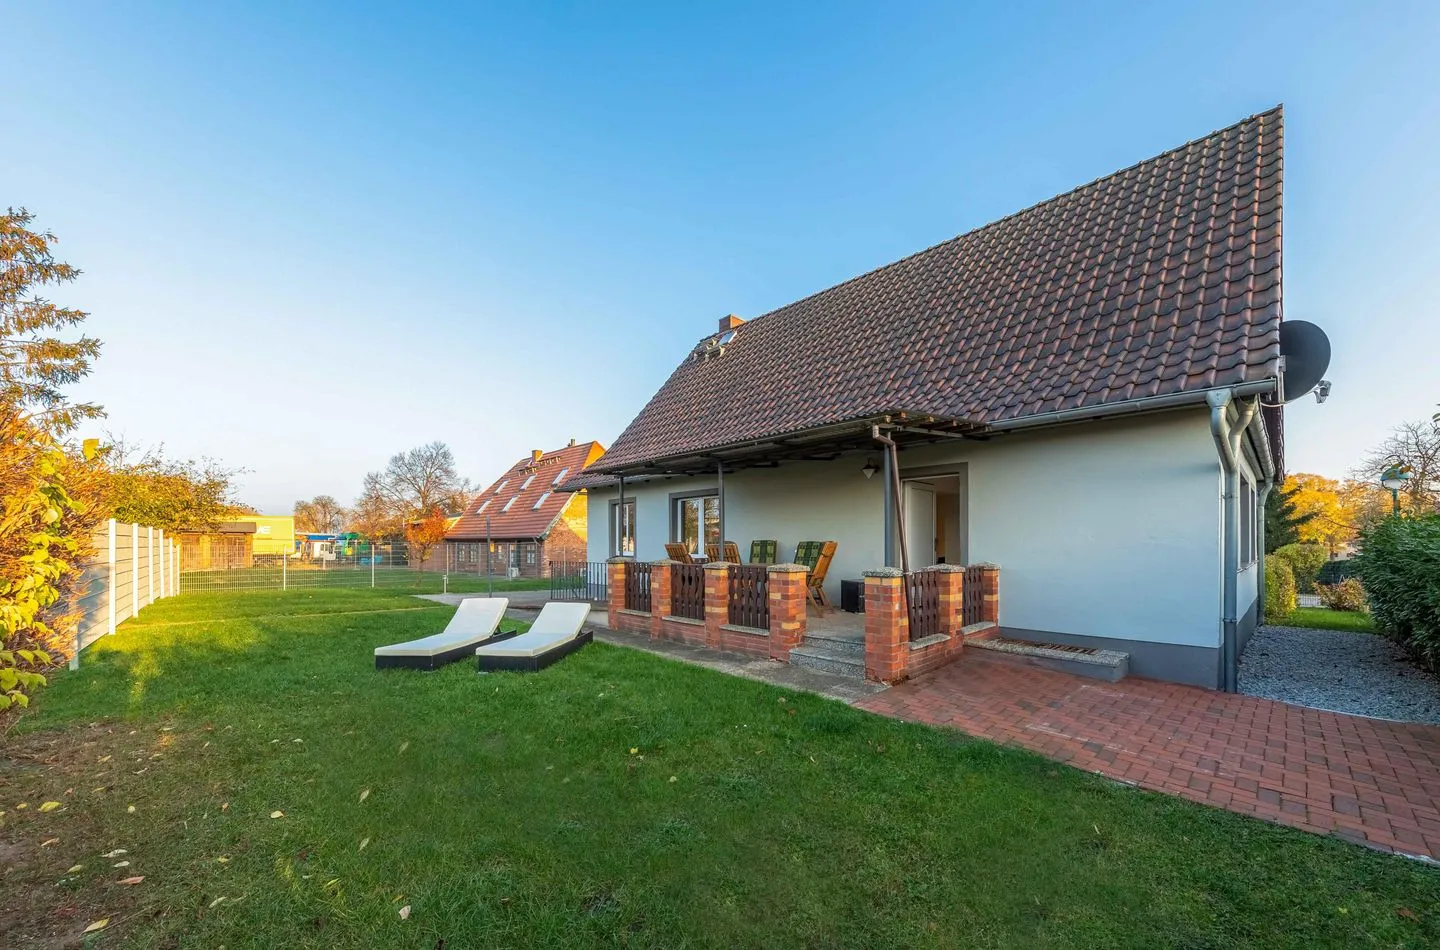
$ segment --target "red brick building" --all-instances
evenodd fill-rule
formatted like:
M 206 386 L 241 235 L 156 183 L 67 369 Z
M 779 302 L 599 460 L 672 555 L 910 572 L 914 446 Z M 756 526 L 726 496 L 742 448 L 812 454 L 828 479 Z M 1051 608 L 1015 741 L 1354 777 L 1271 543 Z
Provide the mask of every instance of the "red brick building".
M 552 452 L 535 451 L 519 461 L 477 496 L 446 534 L 445 553 L 448 572 L 543 577 L 548 576 L 550 561 L 585 561 L 588 528 L 586 492 L 558 492 L 559 485 L 597 460 L 605 451 L 598 442 L 572 443 Z

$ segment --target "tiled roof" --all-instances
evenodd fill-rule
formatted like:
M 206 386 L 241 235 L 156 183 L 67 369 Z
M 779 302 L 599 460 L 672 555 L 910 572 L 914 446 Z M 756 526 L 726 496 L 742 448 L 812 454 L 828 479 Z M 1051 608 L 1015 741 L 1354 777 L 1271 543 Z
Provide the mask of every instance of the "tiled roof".
M 707 359 L 688 356 L 594 467 L 597 472 L 898 411 L 926 414 L 997 428 L 1026 416 L 1267 379 L 1278 375 L 1281 280 L 1282 111 L 1280 107 L 742 324 L 721 355 Z
M 503 475 L 474 498 L 462 516 L 446 533 L 446 539 L 481 540 L 486 537 L 486 520 L 488 515 L 490 537 L 497 540 L 541 538 L 545 536 L 573 496 L 558 490 L 559 482 L 567 481 L 605 452 L 597 441 L 574 444 L 536 457 L 529 455 L 517 462 Z

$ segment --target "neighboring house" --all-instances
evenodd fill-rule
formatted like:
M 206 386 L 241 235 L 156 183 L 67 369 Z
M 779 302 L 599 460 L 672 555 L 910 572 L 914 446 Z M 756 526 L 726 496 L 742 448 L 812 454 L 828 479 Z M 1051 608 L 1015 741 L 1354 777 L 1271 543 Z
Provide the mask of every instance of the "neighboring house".
M 1012 638 L 1126 651 L 1133 674 L 1216 687 L 1229 686 L 1237 654 L 1258 622 L 1264 497 L 1282 469 L 1280 378 L 1282 113 L 1278 108 L 754 319 L 723 318 L 718 332 L 702 339 L 596 465 L 566 486 L 591 493 L 590 561 L 621 554 L 659 560 L 672 540 L 699 554 L 705 543 L 775 539 L 783 562 L 803 539 L 839 542 L 826 585 L 837 604 L 839 583 L 873 567 L 988 562 L 1000 564 L 1000 632 Z
M 295 550 L 294 518 L 290 515 L 276 516 L 252 515 L 238 515 L 207 530 L 183 530 L 178 533 L 181 549 L 181 571 L 226 570 L 263 566 L 279 566 L 280 560 Z
M 568 446 L 551 452 L 533 451 L 471 500 L 470 505 L 446 535 L 445 554 L 450 572 L 540 577 L 549 576 L 549 563 L 585 561 L 587 540 L 587 498 L 584 492 L 559 492 L 557 487 L 589 466 L 605 452 L 599 442 L 571 442 Z

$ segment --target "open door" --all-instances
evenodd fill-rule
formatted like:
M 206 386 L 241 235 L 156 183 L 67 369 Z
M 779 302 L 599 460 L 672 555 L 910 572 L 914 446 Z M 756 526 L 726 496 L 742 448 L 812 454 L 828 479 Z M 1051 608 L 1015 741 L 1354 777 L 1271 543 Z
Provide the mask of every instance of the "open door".
M 936 550 L 936 499 L 934 486 L 922 481 L 905 481 L 903 485 L 904 496 L 903 505 L 905 524 L 905 543 L 909 569 L 913 571 L 937 563 Z

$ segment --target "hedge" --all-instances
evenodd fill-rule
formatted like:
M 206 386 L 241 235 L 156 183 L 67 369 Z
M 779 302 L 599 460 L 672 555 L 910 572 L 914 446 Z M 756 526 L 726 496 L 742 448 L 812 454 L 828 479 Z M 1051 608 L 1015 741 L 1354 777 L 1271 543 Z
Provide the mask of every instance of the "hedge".
M 1278 623 L 1295 611 L 1297 604 L 1295 578 L 1289 562 L 1275 554 L 1265 555 L 1264 573 L 1265 585 L 1265 617 L 1268 622 Z
M 1314 593 L 1319 571 L 1328 561 L 1328 552 L 1323 545 L 1308 543 L 1296 543 L 1279 547 L 1273 553 L 1287 561 L 1292 568 L 1297 589 L 1301 593 Z
M 1369 600 L 1373 617 L 1381 632 L 1399 643 L 1433 670 L 1440 671 L 1440 514 L 1416 518 L 1389 517 L 1367 530 L 1362 537 L 1362 554 L 1357 557 L 1359 574 Z

